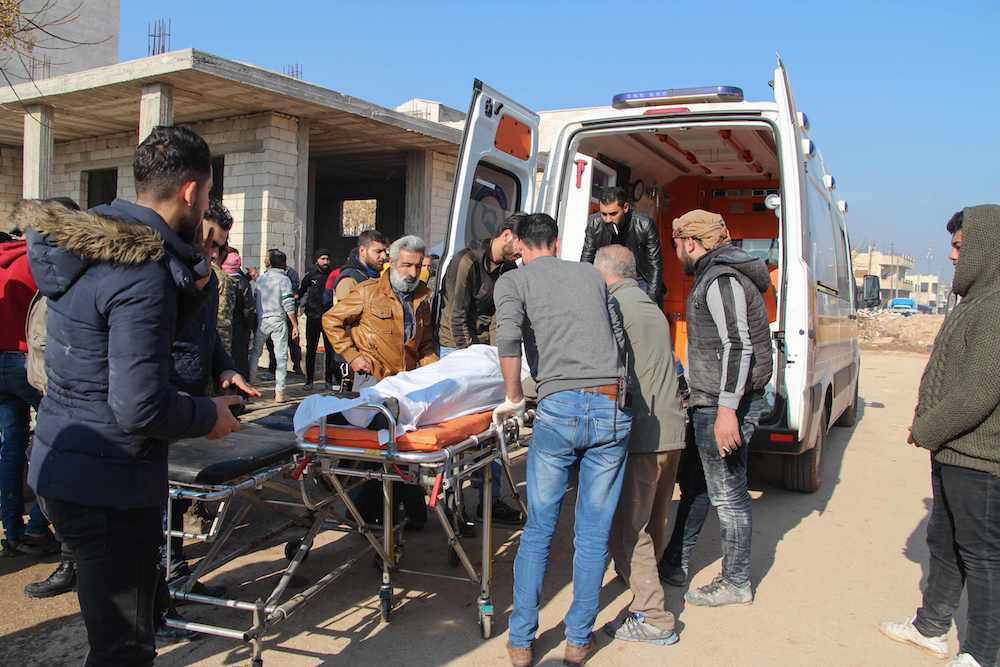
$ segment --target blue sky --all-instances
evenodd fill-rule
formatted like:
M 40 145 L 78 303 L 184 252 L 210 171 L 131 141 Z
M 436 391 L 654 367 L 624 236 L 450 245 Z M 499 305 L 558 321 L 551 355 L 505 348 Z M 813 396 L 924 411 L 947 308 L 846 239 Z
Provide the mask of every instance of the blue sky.
M 918 269 L 925 270 L 929 248 L 934 253 L 933 268 L 949 278 L 948 240 L 942 228 L 952 212 L 968 204 L 1000 202 L 1000 2 L 782 2 L 762 3 L 590 2 L 344 2 L 299 0 L 285 3 L 175 0 L 171 3 L 130 0 L 122 2 L 120 56 L 124 60 L 146 55 L 147 23 L 160 16 L 172 21 L 171 48 L 193 47 L 277 70 L 290 63 L 302 64 L 304 79 L 390 107 L 413 97 L 433 98 L 465 111 L 475 76 L 536 110 L 606 104 L 616 91 L 714 84 L 741 85 L 749 99 L 769 99 L 775 52 L 780 52 L 789 69 L 799 108 L 809 114 L 814 137 L 850 206 L 849 225 L 856 246 L 874 242 L 918 257 Z

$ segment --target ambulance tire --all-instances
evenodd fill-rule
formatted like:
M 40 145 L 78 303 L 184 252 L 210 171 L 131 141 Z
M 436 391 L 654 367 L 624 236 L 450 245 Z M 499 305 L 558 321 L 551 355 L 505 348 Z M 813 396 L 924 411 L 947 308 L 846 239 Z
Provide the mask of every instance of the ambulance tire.
M 821 487 L 821 478 L 820 469 L 823 451 L 827 435 L 826 428 L 828 417 L 825 409 L 814 447 L 796 456 L 789 456 L 784 459 L 783 476 L 784 486 L 790 490 L 805 493 L 814 493 Z

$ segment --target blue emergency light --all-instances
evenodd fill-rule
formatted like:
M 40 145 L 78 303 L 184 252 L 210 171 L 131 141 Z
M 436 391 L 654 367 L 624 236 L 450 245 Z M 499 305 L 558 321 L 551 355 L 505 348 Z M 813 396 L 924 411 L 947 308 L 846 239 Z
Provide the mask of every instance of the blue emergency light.
M 616 109 L 625 109 L 652 106 L 657 106 L 665 104 L 742 102 L 744 98 L 742 88 L 730 86 L 709 86 L 704 87 L 673 89 L 664 89 L 621 93 L 613 97 L 612 107 Z

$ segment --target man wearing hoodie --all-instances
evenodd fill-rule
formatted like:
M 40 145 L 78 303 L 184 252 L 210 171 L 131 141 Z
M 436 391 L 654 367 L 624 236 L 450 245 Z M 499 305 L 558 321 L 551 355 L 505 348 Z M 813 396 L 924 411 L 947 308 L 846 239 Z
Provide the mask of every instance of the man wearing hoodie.
M 695 277 L 687 300 L 689 408 L 696 446 L 705 471 L 707 494 L 719 517 L 723 556 L 722 571 L 710 584 L 686 593 L 685 601 L 698 606 L 748 605 L 754 601 L 750 579 L 751 559 L 751 503 L 747 481 L 748 445 L 766 405 L 762 394 L 772 374 L 772 343 L 763 294 L 771 284 L 765 262 L 732 245 L 726 224 L 719 214 L 694 209 L 673 221 L 673 245 L 685 272 Z
M 202 138 L 186 128 L 156 127 L 138 147 L 133 161 L 137 203 L 119 200 L 85 213 L 69 211 L 60 205 L 23 201 L 18 212 L 27 227 L 29 259 L 40 292 L 49 299 L 45 361 L 48 389 L 40 407 L 28 478 L 58 532 L 77 560 L 78 596 L 90 646 L 88 666 L 151 665 L 155 657 L 154 612 L 162 531 L 161 512 L 167 497 L 167 445 L 170 440 L 191 437 L 221 438 L 240 427 L 229 409 L 240 401 L 237 397 L 201 398 L 182 393 L 169 383 L 173 336 L 203 304 L 201 290 L 210 273 L 208 261 L 192 246 L 207 205 L 212 182 L 210 150 Z
M 1000 328 L 1000 264 L 996 261 L 1000 245 L 1000 205 L 984 205 L 965 208 L 953 216 L 946 227 L 952 235 L 953 291 L 962 298 L 946 319 L 937 336 L 919 388 L 917 406 L 907 442 L 930 451 L 933 504 L 926 531 L 930 560 L 922 604 L 911 621 L 882 623 L 879 629 L 891 639 L 914 645 L 942 659 L 949 655 L 947 636 L 964 590 L 968 600 L 968 627 L 961 637 L 960 651 L 947 667 L 996 667 L 1000 650 L 1000 350 L 995 339 Z

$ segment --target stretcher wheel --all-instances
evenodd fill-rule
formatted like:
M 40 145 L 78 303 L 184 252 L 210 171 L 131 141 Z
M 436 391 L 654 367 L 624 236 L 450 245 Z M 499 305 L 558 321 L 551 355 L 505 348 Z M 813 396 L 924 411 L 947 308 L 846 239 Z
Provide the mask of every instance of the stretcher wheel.
M 294 539 L 286 543 L 284 551 L 285 558 L 289 562 L 293 560 L 302 543 L 302 539 Z M 307 551 L 302 561 L 303 564 L 308 558 L 311 552 Z
M 380 597 L 380 612 L 383 622 L 389 623 L 392 617 L 393 601 L 391 596 Z
M 479 611 L 479 624 L 482 638 L 486 640 L 490 639 L 492 635 L 492 615 Z

